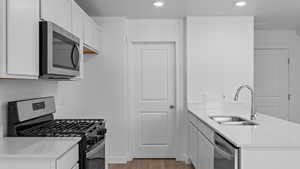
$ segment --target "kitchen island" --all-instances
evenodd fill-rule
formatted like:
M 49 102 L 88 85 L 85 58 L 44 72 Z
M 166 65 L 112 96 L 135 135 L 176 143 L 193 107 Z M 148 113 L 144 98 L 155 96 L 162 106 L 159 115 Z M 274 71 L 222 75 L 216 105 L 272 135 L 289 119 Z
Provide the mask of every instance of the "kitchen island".
M 189 114 L 189 120 L 192 127 L 189 138 L 195 139 L 196 138 L 193 126 L 199 131 L 200 135 L 205 136 L 201 139 L 197 138 L 199 142 L 203 142 L 207 141 L 207 149 L 203 150 L 203 143 L 199 143 L 202 150 L 198 148 L 198 154 L 193 153 L 193 149 L 195 149 L 196 144 L 191 139 L 190 144 L 190 157 L 194 156 L 193 163 L 197 163 L 195 168 L 201 168 L 201 164 L 209 169 L 214 167 L 214 157 L 213 149 L 215 145 L 214 139 L 212 133 L 219 135 L 239 151 L 235 160 L 235 165 L 233 169 L 294 169 L 299 168 L 298 159 L 300 156 L 300 125 L 295 123 L 290 122 L 258 113 L 257 119 L 253 121 L 259 125 L 240 126 L 242 125 L 223 125 L 218 123 L 210 118 L 212 116 L 237 116 L 249 119 L 250 115 L 247 110 L 243 111 L 224 110 L 220 111 L 206 111 L 203 107 L 203 105 L 197 104 L 191 104 L 188 106 Z M 206 128 L 212 129 L 208 133 Z M 206 160 L 201 159 L 205 156 Z M 209 152 L 213 152 L 210 155 Z

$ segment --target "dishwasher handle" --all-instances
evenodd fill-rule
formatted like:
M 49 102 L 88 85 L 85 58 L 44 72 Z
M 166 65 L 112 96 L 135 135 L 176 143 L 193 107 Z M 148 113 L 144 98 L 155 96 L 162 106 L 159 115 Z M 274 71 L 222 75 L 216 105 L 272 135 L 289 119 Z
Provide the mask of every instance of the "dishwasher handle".
M 234 154 L 228 150 L 227 149 L 222 143 L 216 142 L 215 143 L 215 147 L 214 145 L 215 153 L 218 153 L 220 157 L 220 158 L 224 158 L 228 160 L 232 160 L 234 158 Z

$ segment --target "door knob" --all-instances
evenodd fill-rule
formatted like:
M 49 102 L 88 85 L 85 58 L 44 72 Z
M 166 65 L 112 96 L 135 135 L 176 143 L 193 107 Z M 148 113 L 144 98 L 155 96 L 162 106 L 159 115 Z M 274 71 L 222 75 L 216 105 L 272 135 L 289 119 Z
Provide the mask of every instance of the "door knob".
M 170 105 L 169 107 L 170 109 L 174 109 L 176 107 L 174 105 Z

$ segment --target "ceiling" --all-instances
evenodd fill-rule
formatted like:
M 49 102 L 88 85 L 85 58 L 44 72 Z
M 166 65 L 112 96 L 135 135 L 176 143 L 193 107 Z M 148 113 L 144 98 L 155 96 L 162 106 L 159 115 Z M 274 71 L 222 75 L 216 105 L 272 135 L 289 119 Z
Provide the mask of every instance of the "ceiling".
M 240 8 L 233 6 L 237 0 L 164 0 L 166 4 L 161 8 L 155 8 L 152 6 L 153 0 L 75 0 L 89 15 L 94 16 L 110 16 L 108 17 L 123 16 L 129 18 L 182 18 L 186 16 L 222 16 L 251 15 L 255 16 L 255 22 L 256 28 L 277 29 L 300 29 L 300 0 L 247 0 L 248 6 Z

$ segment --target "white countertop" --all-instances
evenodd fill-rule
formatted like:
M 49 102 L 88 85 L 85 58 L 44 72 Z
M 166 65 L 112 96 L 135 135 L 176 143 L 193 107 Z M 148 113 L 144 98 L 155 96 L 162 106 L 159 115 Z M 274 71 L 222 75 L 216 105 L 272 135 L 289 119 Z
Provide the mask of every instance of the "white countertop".
M 77 137 L 3 137 L 5 138 L 0 138 L 0 158 L 53 158 L 55 159 L 60 157 L 71 148 L 79 142 L 81 138 Z
M 210 119 L 209 116 L 218 115 L 230 115 L 243 117 L 249 119 L 251 114 L 245 112 L 228 110 L 226 111 L 205 111 L 202 105 L 198 105 L 196 104 L 192 105 L 188 105 L 188 110 L 197 117 L 208 125 L 217 132 L 227 139 L 232 143 L 238 147 L 247 148 L 300 148 L 300 125 L 298 124 L 276 118 L 258 113 L 257 119 L 254 122 L 258 123 L 258 126 L 246 126 L 226 125 L 222 125 Z

